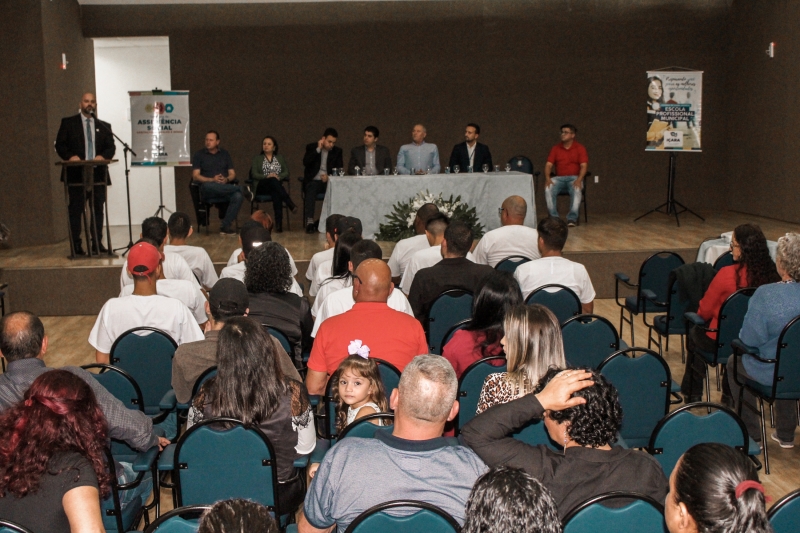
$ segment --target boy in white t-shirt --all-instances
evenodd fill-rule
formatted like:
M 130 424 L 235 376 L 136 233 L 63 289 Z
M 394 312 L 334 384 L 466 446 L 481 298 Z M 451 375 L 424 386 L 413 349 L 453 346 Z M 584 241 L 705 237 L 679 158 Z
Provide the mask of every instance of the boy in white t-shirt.
M 218 276 L 208 252 L 202 247 L 188 245 L 187 241 L 193 234 L 193 229 L 189 215 L 181 212 L 174 212 L 167 222 L 169 245 L 164 246 L 164 252 L 175 253 L 181 256 L 188 264 L 200 283 L 206 290 L 210 290 L 218 280 Z

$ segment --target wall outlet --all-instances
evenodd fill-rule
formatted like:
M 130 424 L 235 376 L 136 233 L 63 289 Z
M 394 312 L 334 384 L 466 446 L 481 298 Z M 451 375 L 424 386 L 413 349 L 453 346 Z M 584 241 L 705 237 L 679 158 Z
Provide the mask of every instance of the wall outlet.
M 597 176 L 594 176 L 594 183 L 599 183 L 599 176 L 595 175 Z

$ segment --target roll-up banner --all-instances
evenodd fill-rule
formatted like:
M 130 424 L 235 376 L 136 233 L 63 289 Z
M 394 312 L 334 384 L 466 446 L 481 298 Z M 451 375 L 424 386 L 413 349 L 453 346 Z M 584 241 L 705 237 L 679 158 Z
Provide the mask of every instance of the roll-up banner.
M 191 157 L 189 139 L 189 91 L 130 91 L 132 138 L 131 147 L 137 155 L 132 158 L 132 166 L 164 166 L 191 165 Z
M 646 151 L 660 150 L 701 152 L 702 71 L 659 71 L 647 71 L 647 138 Z

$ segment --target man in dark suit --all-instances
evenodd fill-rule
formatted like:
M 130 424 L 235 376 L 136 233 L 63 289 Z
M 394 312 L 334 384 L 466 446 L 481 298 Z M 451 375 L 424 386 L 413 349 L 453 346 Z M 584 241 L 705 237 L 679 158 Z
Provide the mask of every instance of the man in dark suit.
M 312 233 L 316 230 L 314 220 L 316 195 L 326 192 L 328 178 L 334 168 L 338 169 L 343 167 L 343 153 L 341 149 L 335 146 L 339 133 L 333 128 L 326 128 L 319 141 L 307 145 L 303 160 L 304 168 L 303 184 L 304 196 L 304 216 L 306 223 L 306 233 Z
M 466 125 L 465 134 L 465 142 L 455 145 L 451 154 L 449 165 L 452 172 L 455 165 L 459 166 L 461 172 L 468 172 L 471 166 L 475 172 L 481 172 L 484 164 L 487 165 L 489 170 L 493 170 L 492 158 L 488 147 L 482 143 L 476 142 L 480 134 L 480 126 L 473 123 Z
M 351 154 L 348 167 L 348 175 L 356 175 L 356 167 L 359 167 L 361 175 L 376 175 L 383 174 L 385 169 L 392 169 L 392 161 L 388 148 L 377 144 L 379 136 L 379 131 L 377 127 L 369 126 L 364 131 L 364 145 L 351 150 Z
M 57 136 L 55 148 L 60 158 L 66 161 L 113 159 L 116 149 L 110 125 L 95 118 L 96 102 L 95 95 L 91 93 L 84 93 L 81 98 L 79 115 L 63 118 Z M 82 187 L 69 187 L 69 202 L 68 207 L 71 235 L 76 255 L 85 255 L 81 240 L 81 219 L 85 204 Z M 92 250 L 104 253 L 108 251 L 102 244 L 102 233 L 106 192 L 106 186 L 94 185 L 94 196 L 95 227 L 92 231 Z M 67 169 L 67 183 L 82 183 L 82 169 L 77 167 Z M 96 184 L 106 181 L 107 166 L 96 166 L 94 170 L 94 180 Z

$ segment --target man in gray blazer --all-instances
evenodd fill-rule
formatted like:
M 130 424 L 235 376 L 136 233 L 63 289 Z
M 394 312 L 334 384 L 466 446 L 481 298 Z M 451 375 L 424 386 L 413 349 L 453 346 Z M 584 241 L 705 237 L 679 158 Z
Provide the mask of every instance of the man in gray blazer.
M 379 131 L 377 127 L 369 126 L 364 129 L 364 145 L 351 150 L 351 154 L 348 167 L 348 175 L 356 175 L 356 167 L 359 167 L 361 175 L 376 175 L 383 174 L 385 169 L 392 169 L 392 162 L 389 150 L 385 147 L 377 144 L 379 136 Z

